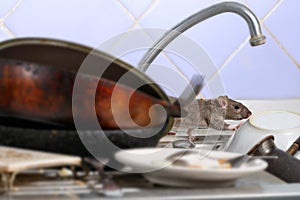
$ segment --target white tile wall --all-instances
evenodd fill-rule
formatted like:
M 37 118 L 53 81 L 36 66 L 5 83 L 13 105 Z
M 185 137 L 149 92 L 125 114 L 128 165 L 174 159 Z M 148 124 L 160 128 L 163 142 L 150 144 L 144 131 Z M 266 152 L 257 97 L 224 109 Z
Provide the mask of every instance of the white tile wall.
M 244 40 L 248 33 L 247 27 L 244 21 L 242 20 L 234 14 L 228 14 L 227 13 L 211 18 L 193 27 L 185 33 L 188 36 L 193 39 L 202 46 L 217 65 L 217 66 L 221 65 L 237 46 Z M 149 14 L 140 20 L 140 22 L 143 27 L 160 28 L 169 29 L 190 15 L 214 3 L 223 2 L 219 0 L 207 1 L 189 0 L 184 3 L 182 1 L 162 0 L 157 5 Z M 236 1 L 240 3 L 245 1 Z
M 152 5 L 156 4 L 156 1 L 152 0 L 120 0 L 119 2 L 127 9 L 129 13 L 127 14 L 132 14 L 134 18 L 138 19 L 140 17 L 145 14 L 146 11 L 147 13 L 147 9 L 151 8 Z
M 182 49 L 193 55 L 195 60 L 198 52 L 203 65 L 202 71 L 206 78 L 207 87 L 203 89 L 201 95 L 208 98 L 223 94 L 239 99 L 252 98 L 289 98 L 300 97 L 299 87 L 300 83 L 300 38 L 300 15 L 298 11 L 300 0 L 270 0 L 266 1 L 254 0 L 235 0 L 250 7 L 261 20 L 263 31 L 267 38 L 267 44 L 253 48 L 248 44 L 248 29 L 243 19 L 236 15 L 227 13 L 209 19 L 193 27 L 183 34 L 205 51 L 198 51 L 191 45 L 187 46 L 183 45 Z M 190 15 L 215 3 L 222 2 L 221 0 L 127 0 L 75 0 L 71 1 L 63 0 L 0 0 L 0 41 L 16 37 L 39 36 L 63 39 L 94 47 L 98 47 L 136 66 L 145 53 L 145 49 L 138 49 L 119 55 L 127 41 L 140 42 L 151 47 L 156 39 L 163 35 L 163 30 L 154 38 L 147 28 L 159 28 L 166 31 L 179 22 Z M 180 94 L 187 81 L 182 78 L 183 73 L 190 79 L 192 73 L 189 61 L 170 53 L 163 53 L 155 61 L 153 66 L 146 73 L 156 81 L 164 85 L 166 89 L 175 90 L 174 94 Z M 140 29 L 142 37 L 129 40 L 126 36 L 130 31 Z M 170 76 L 169 69 L 179 74 L 177 78 Z M 116 42 L 110 39 L 117 35 L 121 36 Z
M 276 41 L 290 58 L 300 69 L 300 36 L 300 28 L 299 1 L 295 0 L 289 0 L 287 1 L 283 1 L 274 13 L 265 21 L 265 25 L 269 30 L 273 36 Z
M 21 0 L 0 0 L 0 13 L 1 19 L 5 17 L 11 12 L 9 11 L 12 11 L 15 6 L 17 6 L 20 1 Z
M 268 17 L 268 15 L 273 8 L 278 4 L 280 4 L 281 0 L 267 0 L 262 2 L 261 0 L 245 0 L 245 4 L 248 5 L 255 14 L 261 19 Z
M 9 39 L 9 35 L 4 31 L 6 30 L 2 30 L 6 28 L 1 26 L 0 33 L 0 38 L 1 42 L 3 40 Z
M 276 43 L 273 39 L 269 39 L 265 45 L 253 48 L 249 47 L 249 45 L 244 46 L 230 62 L 224 66 L 220 72 L 220 76 L 221 76 L 225 86 L 225 92 L 236 98 L 251 98 L 257 96 L 268 99 L 272 98 L 291 97 L 297 97 L 300 93 L 299 89 L 297 89 L 300 84 L 300 71 Z M 271 38 L 267 31 L 263 30 L 266 34 L 266 37 Z
M 91 1 L 91 3 L 87 3 L 86 1 L 78 0 L 69 1 L 53 0 L 39 1 L 41 0 L 23 0 L 13 13 L 10 14 L 4 22 L 7 26 L 17 37 L 34 36 L 39 36 L 50 37 L 69 40 L 83 43 L 92 46 L 97 45 L 113 35 L 126 31 L 132 24 L 132 20 L 124 10 L 119 5 L 116 1 Z

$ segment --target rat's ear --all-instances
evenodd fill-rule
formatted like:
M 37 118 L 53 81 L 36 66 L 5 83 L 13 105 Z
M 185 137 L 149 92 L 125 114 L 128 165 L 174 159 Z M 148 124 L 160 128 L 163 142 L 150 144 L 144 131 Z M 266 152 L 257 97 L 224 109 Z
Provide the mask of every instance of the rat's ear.
M 223 109 L 226 109 L 228 105 L 228 97 L 226 96 L 219 96 L 217 99 L 220 105 Z

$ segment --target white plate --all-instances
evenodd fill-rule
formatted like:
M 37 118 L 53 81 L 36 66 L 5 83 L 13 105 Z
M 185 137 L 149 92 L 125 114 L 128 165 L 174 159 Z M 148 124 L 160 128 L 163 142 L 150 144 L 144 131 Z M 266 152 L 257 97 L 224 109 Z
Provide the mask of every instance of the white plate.
M 267 166 L 266 162 L 260 159 L 257 159 L 252 162 L 243 165 L 239 168 L 220 168 L 210 167 L 196 168 L 179 166 L 173 165 L 165 160 L 169 155 L 183 150 L 182 149 L 164 148 L 144 148 L 140 149 L 123 150 L 116 153 L 115 158 L 126 166 L 130 167 L 130 172 L 139 173 L 143 173 L 146 178 L 151 182 L 165 185 L 189 187 L 218 186 L 226 186 L 231 185 L 237 179 L 244 176 L 264 170 Z M 211 151 L 187 150 L 188 151 L 195 151 L 198 153 L 189 156 L 185 156 L 183 159 L 192 164 L 196 163 L 205 166 L 210 166 L 212 160 L 226 158 L 232 158 L 241 154 L 227 152 Z

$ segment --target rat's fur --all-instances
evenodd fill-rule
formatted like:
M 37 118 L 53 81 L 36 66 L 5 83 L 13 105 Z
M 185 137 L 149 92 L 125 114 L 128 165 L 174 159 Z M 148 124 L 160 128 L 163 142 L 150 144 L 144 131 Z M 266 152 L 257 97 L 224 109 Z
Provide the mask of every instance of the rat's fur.
M 188 114 L 185 118 L 175 118 L 175 122 L 172 130 L 176 131 L 176 129 L 185 129 L 189 130 L 197 128 L 213 128 L 219 130 L 235 130 L 239 128 L 240 124 L 236 125 L 230 125 L 223 121 L 228 119 L 233 120 L 240 120 L 248 118 L 251 114 L 248 108 L 242 104 L 231 99 L 226 96 L 219 96 L 218 98 L 205 100 L 203 99 L 197 100 L 192 103 L 185 108 Z

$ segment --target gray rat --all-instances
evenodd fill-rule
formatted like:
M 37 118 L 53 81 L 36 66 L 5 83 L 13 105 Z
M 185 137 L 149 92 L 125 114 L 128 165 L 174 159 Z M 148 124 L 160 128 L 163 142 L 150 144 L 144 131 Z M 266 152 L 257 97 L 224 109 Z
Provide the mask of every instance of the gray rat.
M 189 136 L 191 136 L 189 132 L 193 129 L 198 128 L 213 128 L 219 130 L 231 130 L 233 131 L 238 129 L 241 124 L 230 125 L 225 122 L 225 120 L 240 120 L 245 119 L 251 116 L 251 111 L 245 106 L 242 104 L 227 97 L 229 96 L 220 96 L 216 98 L 204 100 L 205 99 L 199 99 L 194 101 L 189 105 L 184 108 L 187 112 L 187 116 L 180 118 L 175 118 L 175 122 L 171 132 L 179 129 L 183 129 L 188 131 Z M 172 97 L 169 99 L 173 99 Z

